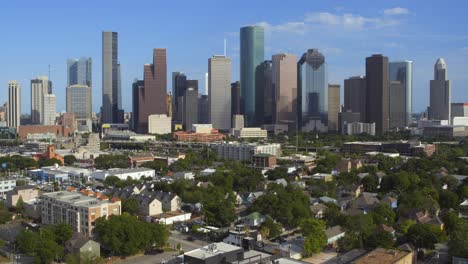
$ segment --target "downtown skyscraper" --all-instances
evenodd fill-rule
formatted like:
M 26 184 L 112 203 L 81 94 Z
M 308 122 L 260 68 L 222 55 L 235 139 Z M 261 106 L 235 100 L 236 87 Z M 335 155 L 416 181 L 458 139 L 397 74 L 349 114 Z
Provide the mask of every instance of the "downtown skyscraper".
M 389 62 L 389 79 L 390 83 L 389 88 L 389 117 L 390 121 L 389 128 L 403 128 L 409 126 L 411 122 L 412 108 L 412 99 L 413 83 L 412 79 L 413 65 L 412 61 Z
M 148 129 L 148 119 L 149 115 L 158 114 L 168 114 L 166 86 L 167 84 L 167 72 L 166 49 L 160 48 L 155 48 L 153 51 L 153 64 L 144 64 L 144 76 L 143 83 L 136 82 L 134 85 L 134 104 L 137 103 L 137 107 L 133 107 L 139 109 L 134 114 L 133 118 L 136 125 L 136 131 L 139 133 L 147 133 Z
M 79 131 L 91 131 L 92 127 L 92 59 L 84 57 L 79 59 L 67 59 L 67 77 L 66 100 L 66 112 L 75 114 L 76 122 L 75 127 L 77 127 Z
M 8 100 L 7 105 L 8 103 L 7 114 L 7 126 L 10 127 L 18 128 L 19 125 L 20 127 L 21 105 L 21 99 L 20 84 L 16 81 L 12 81 L 8 82 Z
M 448 78 L 447 73 L 447 66 L 443 58 L 438 58 L 434 66 L 434 80 L 430 80 L 430 99 L 429 114 L 429 118 L 435 120 L 448 120 L 449 124 L 451 124 L 451 82 Z
M 300 57 L 302 58 L 297 62 L 298 74 L 298 125 L 300 130 L 306 132 L 313 131 L 326 132 L 328 124 L 328 72 L 325 57 L 316 49 L 310 49 Z
M 375 123 L 376 132 L 381 134 L 385 132 L 389 129 L 389 80 L 388 57 L 378 54 L 366 58 L 366 87 L 367 91 L 366 98 L 366 123 Z
M 222 130 L 229 130 L 231 126 L 231 60 L 225 56 L 221 55 L 213 55 L 208 61 L 208 70 L 209 74 L 208 87 L 209 116 L 210 121 L 214 128 Z
M 297 124 L 297 58 L 295 55 L 282 53 L 283 54 L 277 54 L 272 56 L 272 89 L 274 96 L 274 103 L 273 120 L 275 124 L 288 126 L 288 131 L 295 131 Z
M 92 87 L 92 59 L 88 57 L 83 57 L 79 59 L 72 58 L 67 60 L 67 86 L 74 85 L 84 85 Z
M 243 112 L 247 126 L 260 126 L 263 122 L 263 111 L 260 110 L 263 102 L 263 93 L 261 83 L 262 79 L 258 69 L 260 65 L 264 60 L 264 28 L 256 25 L 257 26 L 248 26 L 240 28 L 240 74 L 241 96 L 241 104 L 243 108 Z
M 52 93 L 52 83 L 47 76 L 39 76 L 35 79 L 31 80 L 31 124 L 44 124 L 44 106 L 45 96 Z
M 119 102 L 121 102 L 121 96 L 120 66 L 118 60 L 118 32 L 102 32 L 102 100 L 101 119 L 102 123 L 121 123 L 123 120 L 123 115 L 119 106 Z

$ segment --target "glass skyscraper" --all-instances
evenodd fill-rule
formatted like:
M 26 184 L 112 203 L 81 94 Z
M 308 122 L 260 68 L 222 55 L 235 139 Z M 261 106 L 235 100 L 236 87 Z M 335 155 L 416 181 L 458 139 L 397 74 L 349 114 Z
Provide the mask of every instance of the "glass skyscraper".
M 262 88 L 263 76 L 263 71 L 260 66 L 264 60 L 264 28 L 260 26 L 248 26 L 240 28 L 240 71 L 241 93 L 241 103 L 247 126 L 257 126 L 263 124 L 263 112 L 260 107 L 263 103 L 263 92 Z
M 67 69 L 68 77 L 67 86 L 74 85 L 84 85 L 92 87 L 92 59 L 84 57 L 79 59 L 67 59 Z
M 305 53 L 304 53 L 298 63 L 298 125 L 300 130 L 305 131 L 315 131 L 326 132 L 328 123 L 328 76 L 327 67 L 324 56 L 316 49 L 310 49 Z
M 390 127 L 394 128 L 398 127 L 399 128 L 407 126 L 411 124 L 412 104 L 412 96 L 413 86 L 412 75 L 413 61 L 400 61 L 398 62 L 389 62 L 389 73 L 390 89 L 389 94 L 390 100 L 389 105 L 390 123 Z

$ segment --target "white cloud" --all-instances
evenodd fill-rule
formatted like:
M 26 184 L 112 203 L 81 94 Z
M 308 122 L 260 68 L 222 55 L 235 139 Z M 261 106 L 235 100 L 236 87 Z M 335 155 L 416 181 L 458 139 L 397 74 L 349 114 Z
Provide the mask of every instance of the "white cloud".
M 384 14 L 390 16 L 398 15 L 402 15 L 409 14 L 409 10 L 405 8 L 400 7 L 397 7 L 393 8 L 384 10 Z
M 281 24 L 275 25 L 273 25 L 267 22 L 260 22 L 255 24 L 261 26 L 268 32 L 283 32 L 299 34 L 304 34 L 306 30 L 306 26 L 304 22 L 289 22 Z
M 394 26 L 399 24 L 401 22 L 399 20 L 390 18 L 378 18 L 366 17 L 349 13 L 340 15 L 327 12 L 321 12 L 317 13 L 310 13 L 305 16 L 305 21 L 312 24 L 318 24 L 324 26 L 328 26 L 341 27 L 345 29 L 352 30 L 359 30 L 371 28 L 378 28 Z

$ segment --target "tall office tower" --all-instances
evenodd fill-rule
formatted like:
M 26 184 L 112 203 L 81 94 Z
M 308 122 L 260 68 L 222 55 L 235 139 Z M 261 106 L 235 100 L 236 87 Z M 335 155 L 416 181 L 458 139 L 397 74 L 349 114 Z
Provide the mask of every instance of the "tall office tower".
M 118 123 L 119 115 L 119 85 L 120 79 L 119 75 L 120 67 L 118 63 L 118 32 L 102 32 L 102 108 L 101 119 L 102 123 Z
M 359 122 L 366 122 L 366 104 L 367 84 L 366 77 L 362 76 L 355 76 L 344 80 L 344 105 L 343 112 L 348 112 L 357 113 L 360 115 Z
M 439 120 L 449 120 L 449 124 L 452 121 L 450 120 L 451 114 L 451 83 L 447 76 L 447 66 L 443 58 L 438 58 L 434 67 L 434 80 L 430 80 L 430 100 L 429 115 L 430 119 Z
M 83 57 L 79 59 L 67 59 L 67 86 L 74 85 L 84 85 L 92 87 L 92 59 L 89 57 Z
M 389 62 L 389 79 L 390 83 L 389 90 L 389 108 L 390 128 L 402 128 L 410 125 L 412 117 L 412 88 L 413 84 L 412 79 L 412 69 L 413 61 L 401 61 L 399 62 Z
M 183 107 L 182 123 L 185 130 L 189 130 L 192 126 L 192 124 L 198 124 L 198 90 L 194 88 L 190 87 L 185 91 L 182 101 Z
M 273 85 L 272 73 L 273 69 L 273 64 L 272 60 L 266 60 L 260 65 L 259 70 L 260 74 L 264 73 L 263 74 L 261 82 L 261 90 L 263 90 L 263 104 L 259 107 L 263 112 L 263 124 L 274 124 L 275 106 L 276 101 L 275 92 Z M 296 78 L 297 80 L 297 75 Z
M 173 113 L 172 102 L 172 97 L 171 93 L 170 93 L 166 95 L 166 100 L 167 116 L 171 118 L 172 118 Z
M 182 100 L 182 98 L 186 89 L 187 79 L 186 75 L 182 72 L 173 72 L 172 74 L 173 80 L 172 78 L 172 83 L 173 91 L 172 89 L 173 99 L 173 109 L 175 113 L 173 117 L 174 122 L 175 121 L 181 121 L 182 119 L 182 112 L 179 110 L 182 109 L 182 105 L 178 103 Z
M 241 113 L 241 109 L 240 92 L 240 82 L 238 81 L 231 83 L 231 116 L 238 115 L 242 114 Z
M 252 126 L 260 126 L 263 122 L 263 112 L 258 110 L 263 106 L 263 92 L 261 89 L 262 73 L 258 70 L 259 66 L 264 60 L 264 28 L 260 26 L 247 26 L 240 29 L 240 72 L 241 94 L 241 100 L 247 127 Z
M 205 94 L 208 95 L 208 82 L 209 76 L 208 72 L 206 73 L 205 74 Z
M 297 126 L 297 60 L 297 56 L 290 54 L 277 54 L 272 56 L 272 82 L 274 94 L 274 123 L 276 124 L 287 125 L 289 131 L 295 131 Z
M 208 60 L 209 82 L 208 96 L 209 98 L 209 113 L 210 121 L 214 128 L 222 130 L 229 130 L 231 126 L 231 98 L 230 94 L 231 68 L 231 60 L 225 56 L 215 55 Z
M 298 114 L 299 128 L 303 131 L 314 131 L 327 132 L 328 113 L 328 76 L 327 65 L 325 61 L 325 57 L 316 49 L 310 49 L 305 53 L 304 53 L 298 63 Z
M 205 95 L 199 94 L 198 101 L 198 120 L 199 124 L 209 124 L 209 106 L 208 95 Z
M 76 84 L 76 85 L 67 86 L 66 91 L 66 109 L 67 113 L 74 113 L 77 122 L 78 127 L 85 125 L 92 120 L 92 96 L 91 87 L 87 85 Z
M 8 99 L 7 106 L 8 104 L 7 111 L 7 126 L 16 128 L 20 126 L 21 106 L 21 98 L 20 85 L 17 81 L 13 80 L 8 83 Z
M 167 74 L 166 53 L 166 49 L 156 48 L 153 51 L 153 64 L 148 64 L 144 65 L 144 83 L 143 88 L 139 90 L 139 107 L 137 121 L 138 119 L 137 132 L 140 133 L 147 133 L 148 129 L 148 116 L 154 114 L 167 114 L 167 105 L 166 107 L 167 100 L 166 96 Z
M 144 85 L 144 81 L 135 79 L 132 85 L 132 119 L 131 126 L 133 131 L 137 131 L 139 112 L 139 100 L 140 90 L 143 90 Z
M 117 122 L 119 123 L 123 123 L 124 121 L 124 112 L 122 104 L 122 86 L 121 67 L 121 63 L 117 64 L 117 81 L 118 99 L 117 107 L 118 109 L 118 118 Z
M 366 105 L 367 109 L 366 114 L 366 123 L 376 123 L 376 133 L 385 133 L 389 128 L 389 80 L 388 57 L 378 54 L 366 58 L 366 77 L 367 85 Z
M 186 86 L 187 90 L 189 88 L 194 88 L 194 91 L 195 89 L 198 93 L 198 80 L 187 80 L 186 82 Z
M 53 94 L 45 94 L 43 98 L 44 99 L 43 106 L 43 114 L 44 118 L 43 125 L 55 125 L 56 117 L 56 96 Z
M 340 85 L 336 84 L 329 84 L 328 87 L 328 131 L 332 131 L 335 132 L 339 130 L 338 117 L 338 115 L 341 109 Z
M 44 124 L 44 116 L 43 112 L 44 96 L 48 94 L 51 90 L 52 85 L 51 81 L 49 81 L 47 76 L 39 76 L 35 79 L 31 80 L 31 124 Z

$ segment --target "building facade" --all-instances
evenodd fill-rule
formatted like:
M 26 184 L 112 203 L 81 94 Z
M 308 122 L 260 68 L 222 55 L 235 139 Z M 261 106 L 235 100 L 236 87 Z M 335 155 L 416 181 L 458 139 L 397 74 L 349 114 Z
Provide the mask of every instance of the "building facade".
M 43 115 L 44 107 L 44 95 L 52 93 L 52 83 L 47 76 L 39 76 L 35 79 L 31 80 L 31 124 L 43 124 L 44 120 L 44 113 Z
M 49 225 L 64 223 L 69 224 L 75 232 L 81 233 L 90 238 L 93 234 L 93 230 L 95 226 L 95 221 L 101 217 L 108 217 L 112 215 L 121 215 L 121 200 L 113 198 L 109 201 L 108 197 L 99 193 L 95 193 L 85 190 L 79 192 L 64 191 L 48 193 L 45 193 L 40 196 L 41 205 L 41 218 L 42 224 Z
M 119 116 L 119 110 L 120 112 L 119 104 L 121 92 L 119 88 L 120 84 L 120 66 L 118 62 L 118 32 L 102 32 L 102 100 L 101 118 L 102 123 L 120 123 Z
M 334 132 L 338 131 L 339 127 L 338 120 L 338 115 L 341 109 L 340 85 L 334 84 L 329 84 L 328 87 L 328 131 L 332 131 Z
M 20 125 L 21 107 L 21 93 L 20 84 L 16 81 L 10 81 L 8 84 L 8 99 L 7 116 L 6 120 L 7 122 L 7 126 L 16 128 Z
M 230 94 L 231 85 L 230 87 L 231 75 L 231 60 L 225 56 L 214 55 L 208 60 L 209 80 L 208 94 L 209 100 L 209 112 L 210 122 L 215 128 L 223 130 L 229 130 L 231 126 L 231 99 Z
M 366 122 L 366 104 L 367 84 L 366 77 L 362 76 L 355 76 L 344 80 L 344 105 L 343 112 L 347 112 L 358 113 L 360 116 L 360 122 Z
M 134 117 L 137 119 L 137 127 L 136 131 L 139 133 L 147 133 L 148 125 L 148 116 L 152 114 L 167 114 L 167 92 L 166 94 L 167 76 L 166 49 L 156 48 L 153 51 L 153 64 L 148 64 L 144 65 L 144 81 L 143 87 L 138 90 L 138 116 Z
M 51 125 L 55 125 L 56 117 L 56 96 L 53 94 L 47 94 L 43 96 L 43 117 L 44 115 L 43 125 L 49 126 Z
M 324 56 L 316 49 L 310 49 L 305 53 L 303 54 L 297 65 L 298 69 L 298 114 L 299 128 L 303 131 L 317 131 L 326 132 L 328 124 L 328 76 L 327 67 Z
M 171 126 L 172 126 L 170 117 L 164 114 L 159 115 L 155 114 L 157 115 L 150 115 L 148 118 L 148 133 L 153 134 L 159 134 L 161 135 L 166 134 L 170 134 L 171 132 Z
M 273 86 L 273 76 L 272 78 L 273 70 L 273 64 L 272 60 L 266 60 L 260 65 L 259 72 L 261 74 L 263 73 L 261 81 L 260 79 L 261 85 L 261 90 L 263 90 L 263 101 L 260 107 L 263 112 L 263 124 L 274 124 L 275 122 L 274 118 L 275 114 L 275 105 L 276 103 L 275 90 Z M 297 99 L 297 92 L 296 97 Z M 297 85 L 296 86 L 297 91 Z
M 389 92 L 389 108 L 390 128 L 401 128 L 409 126 L 411 124 L 412 114 L 413 83 L 413 61 L 402 61 L 400 62 L 389 62 L 389 79 L 390 83 Z
M 258 110 L 261 105 L 260 103 L 263 102 L 263 92 L 261 89 L 260 78 L 262 74 L 258 71 L 258 67 L 264 60 L 264 28 L 260 26 L 256 25 L 254 26 L 248 26 L 240 28 L 240 74 L 241 96 L 241 102 L 243 109 L 242 114 L 245 115 L 247 126 L 261 125 L 261 120 L 263 120 L 263 114 Z
M 238 81 L 231 83 L 231 116 L 238 115 L 242 114 L 241 113 L 241 107 L 240 88 L 240 82 Z
M 388 66 L 388 57 L 378 54 L 366 58 L 366 86 L 367 90 L 366 101 L 366 123 L 375 123 L 376 131 L 377 133 L 381 134 L 385 132 L 389 129 L 389 80 L 388 75 L 389 71 Z
M 232 143 L 222 143 L 212 146 L 217 152 L 220 158 L 223 159 L 244 160 L 251 161 L 253 156 L 257 154 L 268 154 L 276 156 L 280 154 L 281 147 L 280 144 L 264 144 L 262 145 L 258 144 Z
M 92 92 L 90 86 L 77 84 L 73 85 L 67 86 L 66 91 L 66 111 L 69 113 L 74 113 L 76 119 L 79 123 L 83 125 L 87 122 L 92 120 Z
M 449 120 L 450 125 L 451 109 L 451 82 L 448 78 L 447 73 L 447 66 L 443 58 L 439 58 L 434 66 L 434 80 L 430 80 L 430 96 L 429 117 L 430 119 L 439 120 Z
M 89 57 L 83 57 L 79 59 L 67 59 L 67 86 L 76 85 L 85 85 L 92 88 L 92 59 Z
M 182 108 L 182 121 L 183 127 L 187 130 L 192 127 L 193 124 L 198 124 L 198 91 L 194 88 L 190 87 L 185 91 L 182 102 L 183 107 Z
M 295 131 L 297 124 L 297 56 L 290 54 L 277 54 L 272 56 L 272 83 L 274 94 L 274 117 L 273 119 L 275 124 L 287 125 L 289 131 Z

